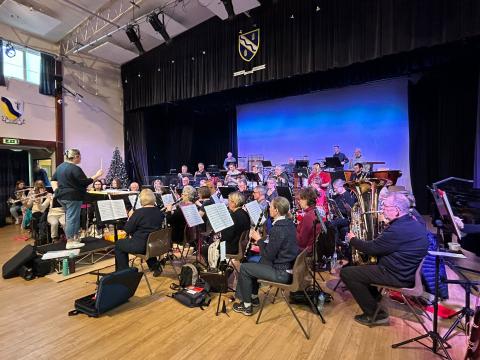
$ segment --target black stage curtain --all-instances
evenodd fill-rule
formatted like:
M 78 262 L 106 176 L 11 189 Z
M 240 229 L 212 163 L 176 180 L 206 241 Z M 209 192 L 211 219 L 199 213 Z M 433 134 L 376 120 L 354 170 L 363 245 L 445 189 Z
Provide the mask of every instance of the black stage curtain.
M 210 164 L 222 164 L 228 150 L 237 153 L 236 116 L 235 107 L 218 106 L 207 102 L 203 105 L 197 104 L 183 104 L 158 106 L 145 111 L 145 130 L 148 153 L 148 170 L 150 177 L 166 173 L 173 168 L 180 170 L 181 164 L 186 164 L 192 173 L 197 170 L 197 162 L 204 162 L 206 167 Z M 131 122 L 128 127 L 135 127 L 135 123 Z
M 28 184 L 29 169 L 28 166 L 28 152 L 24 151 L 16 152 L 9 150 L 0 149 L 0 227 L 5 226 L 5 218 L 10 215 L 9 208 L 7 204 L 7 200 L 14 190 L 16 181 L 22 179 Z
M 478 85 L 479 85 L 477 97 L 477 107 L 476 126 L 475 150 L 474 176 L 473 181 L 474 179 L 474 188 L 480 188 L 480 106 L 478 106 L 480 103 L 480 77 L 479 78 Z M 479 74 L 480 75 L 480 71 Z
M 229 22 L 214 17 L 191 30 L 175 37 L 169 46 L 162 45 L 122 66 L 125 110 L 129 111 L 165 103 L 251 85 L 256 83 L 287 78 L 293 76 L 343 67 L 390 55 L 463 39 L 480 34 L 480 0 L 457 1 L 453 0 L 280 0 L 275 1 L 262 1 L 262 6 L 249 12 L 252 18 L 241 15 Z M 260 46 L 257 54 L 249 64 L 242 60 L 238 53 L 238 33 L 252 30 L 252 22 L 260 28 Z M 233 77 L 233 73 L 240 70 L 249 70 L 261 64 L 267 65 L 265 70 L 257 71 L 250 75 Z M 320 5 L 321 11 L 314 11 Z
M 39 92 L 44 95 L 53 96 L 55 95 L 55 58 L 52 56 L 47 54 L 41 53 L 40 72 L 40 77 Z
M 145 128 L 144 111 L 133 111 L 135 112 L 126 113 L 124 118 L 125 150 L 125 156 L 127 172 L 130 179 L 145 185 L 149 172 L 147 158 L 147 145 L 145 139 Z
M 0 86 L 6 86 L 3 67 L 3 42 L 1 38 L 0 40 Z
M 475 141 L 477 129 L 476 125 L 479 77 L 478 56 L 469 60 L 445 66 L 425 74 L 418 82 L 409 84 L 409 121 L 410 143 L 410 166 L 413 192 L 416 197 L 418 211 L 422 213 L 428 213 L 432 198 L 425 186 L 451 176 L 469 179 L 473 179 Z

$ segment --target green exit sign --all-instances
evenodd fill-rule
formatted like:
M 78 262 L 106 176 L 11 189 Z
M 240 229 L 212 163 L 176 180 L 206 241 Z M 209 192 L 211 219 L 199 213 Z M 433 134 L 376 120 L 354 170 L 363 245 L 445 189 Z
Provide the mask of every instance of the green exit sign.
M 19 139 L 11 138 L 3 138 L 3 144 L 10 145 L 18 145 L 20 144 L 20 140 Z

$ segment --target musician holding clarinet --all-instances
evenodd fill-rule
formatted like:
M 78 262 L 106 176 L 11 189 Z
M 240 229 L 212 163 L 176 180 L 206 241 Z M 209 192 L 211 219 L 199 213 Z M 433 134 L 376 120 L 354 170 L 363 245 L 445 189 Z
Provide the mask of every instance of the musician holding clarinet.
M 240 267 L 240 274 L 237 286 L 236 297 L 239 301 L 233 304 L 233 311 L 249 316 L 253 315 L 253 307 L 259 306 L 260 302 L 258 296 L 259 285 L 257 279 L 264 279 L 285 284 L 292 281 L 292 271 L 295 260 L 299 252 L 296 237 L 296 230 L 293 221 L 287 217 L 289 213 L 290 209 L 289 201 L 283 197 L 277 197 L 272 202 L 269 209 L 270 215 L 273 219 L 273 226 L 270 232 L 268 239 L 262 239 L 258 231 L 250 230 L 250 239 L 260 247 L 260 252 L 261 258 L 259 263 L 242 263 Z

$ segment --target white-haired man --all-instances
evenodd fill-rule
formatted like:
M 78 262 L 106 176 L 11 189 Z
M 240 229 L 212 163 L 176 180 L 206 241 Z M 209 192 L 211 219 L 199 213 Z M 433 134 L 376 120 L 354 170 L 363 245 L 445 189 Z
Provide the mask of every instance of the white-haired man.
M 409 214 L 410 202 L 406 196 L 400 193 L 389 193 L 383 203 L 383 209 L 384 215 L 389 224 L 383 233 L 374 240 L 366 241 L 356 238 L 352 232 L 347 234 L 347 238 L 351 245 L 361 252 L 378 257 L 377 265 L 352 266 L 343 268 L 340 274 L 342 280 L 350 291 L 364 313 L 355 317 L 356 322 L 366 325 L 379 325 L 388 323 L 388 313 L 380 310 L 375 319 L 372 319 L 378 305 L 379 294 L 377 288 L 370 284 L 376 284 L 387 285 L 401 288 L 413 286 L 415 279 L 415 273 L 422 259 L 426 256 L 429 243 L 427 236 L 427 230 Z

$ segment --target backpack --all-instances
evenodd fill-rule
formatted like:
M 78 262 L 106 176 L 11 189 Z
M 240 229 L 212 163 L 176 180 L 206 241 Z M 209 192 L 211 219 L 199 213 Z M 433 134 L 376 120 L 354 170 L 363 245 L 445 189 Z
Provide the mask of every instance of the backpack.
M 194 286 L 190 286 L 182 289 L 172 294 L 172 297 L 184 305 L 191 308 L 195 307 L 199 307 L 203 310 L 203 306 L 207 306 L 210 304 L 211 298 L 206 288 L 198 287 Z
M 198 277 L 198 271 L 196 267 L 192 264 L 186 264 L 182 266 L 179 278 L 179 284 L 181 288 L 185 288 L 189 286 L 191 286 L 197 283 Z

